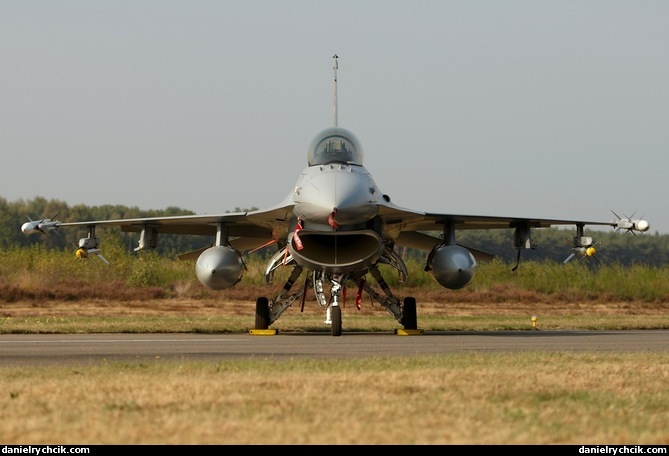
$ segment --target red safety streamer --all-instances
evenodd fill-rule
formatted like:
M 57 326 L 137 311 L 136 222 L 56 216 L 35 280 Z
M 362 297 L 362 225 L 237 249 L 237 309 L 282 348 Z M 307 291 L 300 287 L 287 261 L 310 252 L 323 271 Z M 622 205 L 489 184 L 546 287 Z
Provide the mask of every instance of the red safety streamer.
M 303 229 L 302 224 L 302 222 L 300 218 L 298 218 L 297 224 L 294 230 L 294 241 L 296 246 L 298 250 L 302 250 L 303 249 L 303 245 L 301 240 L 299 237 L 298 232 Z
M 337 212 L 337 208 L 333 208 L 332 212 L 331 213 L 328 218 L 328 222 L 331 227 L 335 230 L 337 230 L 339 229 L 339 225 L 334 218 Z

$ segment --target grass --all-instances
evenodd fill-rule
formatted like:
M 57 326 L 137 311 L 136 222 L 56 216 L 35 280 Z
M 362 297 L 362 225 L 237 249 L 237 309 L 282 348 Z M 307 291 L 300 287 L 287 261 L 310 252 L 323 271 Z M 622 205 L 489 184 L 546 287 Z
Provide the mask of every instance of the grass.
M 85 367 L 0 368 L 0 409 L 5 418 L 0 425 L 0 440 L 5 444 L 450 444 L 513 444 L 666 445 L 669 441 L 666 430 L 669 426 L 668 353 L 532 353 L 516 354 L 459 354 L 402 358 L 369 358 L 345 360 L 300 359 L 281 361 L 270 358 L 205 363 L 187 362 L 112 363 Z
M 267 357 L 206 363 L 190 361 L 108 362 L 101 365 L 13 367 L 0 365 L 0 414 L 11 419 L 0 420 L 0 440 L 5 444 L 199 444 L 512 444 L 669 445 L 666 430 L 669 426 L 669 353 L 537 352 L 502 354 L 464 353 L 398 358 L 371 357 L 351 359 L 276 359 Z M 253 324 L 254 301 L 225 301 L 165 299 L 133 301 L 32 301 L 3 304 L 0 333 L 167 332 L 242 332 Z M 419 327 L 424 329 L 485 330 L 532 329 L 530 316 L 537 314 L 539 329 L 585 329 L 666 328 L 669 323 L 663 306 L 635 303 L 442 303 L 419 304 Z M 390 331 L 399 325 L 382 309 L 364 302 L 361 312 L 347 306 L 344 311 L 344 331 Z M 325 331 L 321 309 L 311 306 L 302 313 L 291 307 L 275 325 L 282 331 Z
M 252 329 L 255 319 L 255 301 L 247 298 L 237 300 L 204 298 L 191 299 L 175 298 L 129 300 L 31 300 L 0 304 L 0 333 L 127 333 L 154 332 L 241 333 Z M 632 329 L 668 329 L 667 305 L 661 303 L 633 302 L 545 302 L 539 301 L 475 302 L 441 302 L 425 295 L 417 302 L 418 327 L 428 331 L 477 330 L 533 330 L 531 316 L 537 317 L 536 325 L 537 329 L 609 330 Z M 379 304 L 364 300 L 359 311 L 349 302 L 345 302 L 342 310 L 344 331 L 392 331 L 402 326 Z M 308 299 L 303 310 L 297 302 L 271 326 L 283 332 L 309 332 L 330 330 L 323 324 L 324 312 L 312 299 Z M 267 290 L 251 289 L 245 293 L 261 292 Z
M 25 300 L 134 299 L 181 298 L 204 299 L 254 299 L 259 294 L 276 293 L 283 285 L 290 272 L 289 268 L 278 268 L 272 285 L 266 285 L 264 274 L 266 259 L 255 256 L 245 257 L 246 267 L 241 283 L 229 290 L 215 292 L 206 289 L 196 280 L 193 261 L 180 261 L 158 256 L 153 252 L 144 252 L 136 257 L 120 249 L 110 249 L 105 251 L 112 264 L 107 265 L 95 258 L 75 260 L 70 252 L 47 251 L 36 246 L 29 248 L 15 248 L 0 252 L 0 302 L 11 302 Z M 669 267 L 604 265 L 593 268 L 579 261 L 566 264 L 526 261 L 514 272 L 511 265 L 498 260 L 479 264 L 477 275 L 469 286 L 461 290 L 446 290 L 438 285 L 429 273 L 424 272 L 422 261 L 407 258 L 409 277 L 406 284 L 401 284 L 392 269 L 381 269 L 386 283 L 399 295 L 416 294 L 422 301 L 461 302 L 522 302 L 537 301 L 548 302 L 579 301 L 669 303 Z
M 508 444 L 669 445 L 669 353 L 535 352 L 512 354 L 463 353 L 400 358 L 312 359 L 242 359 L 212 363 L 160 361 L 94 365 L 17 367 L 0 364 L 0 439 L 5 444 L 198 444 Z M 223 292 L 209 292 L 194 281 L 193 265 L 154 257 L 127 258 L 110 251 L 111 269 L 95 259 L 81 262 L 36 251 L 9 251 L 0 256 L 0 334 L 19 333 L 161 332 L 245 332 L 253 325 L 255 297 L 271 295 L 284 284 L 279 273 L 274 285 L 263 284 L 262 264 L 251 263 L 241 285 Z M 411 282 L 405 285 L 389 282 L 398 295 L 417 297 L 419 329 L 432 330 L 533 330 L 529 317 L 536 315 L 538 329 L 668 329 L 669 272 L 664 268 L 606 266 L 594 271 L 575 265 L 524 264 L 513 274 L 507 264 L 482 264 L 477 278 L 466 290 L 446 291 L 411 264 Z M 364 300 L 360 312 L 350 305 L 344 308 L 344 331 L 389 331 L 400 326 L 380 305 Z M 324 331 L 323 312 L 309 295 L 303 313 L 296 303 L 273 326 L 283 331 Z

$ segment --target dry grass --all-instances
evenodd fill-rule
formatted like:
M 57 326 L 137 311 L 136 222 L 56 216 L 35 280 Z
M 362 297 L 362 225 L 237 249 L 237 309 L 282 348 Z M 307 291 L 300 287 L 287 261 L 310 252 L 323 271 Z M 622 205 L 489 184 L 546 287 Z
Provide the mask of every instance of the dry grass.
M 260 290 L 252 289 L 239 300 L 206 298 L 175 298 L 149 299 L 143 294 L 140 299 L 43 300 L 37 299 L 0 303 L 0 333 L 38 333 L 133 332 L 245 332 L 253 327 L 255 316 L 255 301 L 249 295 Z M 564 302 L 521 301 L 485 302 L 454 302 L 425 301 L 433 298 L 416 293 L 419 328 L 426 330 L 492 330 L 531 329 L 530 316 L 537 316 L 539 327 L 545 329 L 660 329 L 669 328 L 669 321 L 666 317 L 669 305 L 645 302 L 604 302 L 586 301 Z M 347 301 L 343 309 L 344 330 L 391 331 L 401 326 L 377 303 L 364 300 L 360 311 Z M 298 301 L 271 327 L 284 331 L 321 331 L 326 329 L 323 324 L 324 310 L 309 298 L 302 310 Z
M 183 362 L 117 363 L 70 367 L 0 367 L 0 441 L 4 444 L 382 444 L 512 444 L 669 445 L 669 388 L 669 353 L 605 353 L 535 352 L 518 354 L 454 354 L 393 359 L 378 358 L 323 360 L 311 359 L 277 360 L 271 358 L 223 361 L 215 363 Z M 243 331 L 253 324 L 256 288 L 243 295 L 195 298 L 191 296 L 151 299 L 142 294 L 135 300 L 119 290 L 120 300 L 96 299 L 27 299 L 1 303 L 0 332 L 106 331 L 111 327 L 139 331 Z M 492 327 L 529 327 L 529 316 L 537 314 L 542 327 L 573 327 L 612 324 L 639 327 L 668 327 L 666 305 L 646 302 L 548 302 L 510 298 L 493 303 L 482 301 L 440 301 L 438 297 L 417 294 L 419 328 L 488 329 Z M 399 326 L 378 304 L 364 303 L 360 312 L 349 304 L 344 311 L 344 328 L 384 330 Z M 283 330 L 301 331 L 322 326 L 323 310 L 310 300 L 302 313 L 296 304 L 275 324 Z
M 669 412 L 669 353 L 610 354 L 532 353 L 520 355 L 460 354 L 404 359 L 308 360 L 280 361 L 269 359 L 221 362 L 214 364 L 157 362 L 146 364 L 123 364 L 70 368 L 0 368 L 0 409 L 5 418 L 0 425 L 0 440 L 5 444 L 452 444 L 668 444 Z

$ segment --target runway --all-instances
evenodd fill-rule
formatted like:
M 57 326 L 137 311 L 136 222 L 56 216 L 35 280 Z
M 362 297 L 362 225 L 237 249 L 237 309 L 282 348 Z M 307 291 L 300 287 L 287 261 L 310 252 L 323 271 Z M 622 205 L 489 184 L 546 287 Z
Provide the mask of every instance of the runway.
M 276 335 L 224 334 L 193 334 L 189 333 L 167 334 L 64 334 L 46 335 L 24 334 L 0 335 L 0 366 L 33 366 L 83 364 L 87 365 L 106 362 L 122 361 L 127 362 L 157 360 L 188 361 L 217 361 L 236 358 L 289 359 L 300 357 L 327 358 L 410 356 L 453 353 L 484 352 L 565 351 L 648 352 L 669 350 L 669 330 L 634 330 L 630 331 L 544 331 L 428 332 L 418 335 L 401 336 L 393 333 L 345 333 L 340 337 L 334 337 L 327 333 L 280 333 Z

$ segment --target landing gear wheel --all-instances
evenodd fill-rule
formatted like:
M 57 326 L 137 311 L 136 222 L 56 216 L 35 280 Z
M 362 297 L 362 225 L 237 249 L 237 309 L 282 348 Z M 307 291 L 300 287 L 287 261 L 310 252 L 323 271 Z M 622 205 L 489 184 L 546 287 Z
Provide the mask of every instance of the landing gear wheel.
M 331 318 L 332 322 L 331 327 L 331 332 L 332 336 L 342 336 L 342 319 L 341 308 L 338 306 L 333 306 L 331 309 Z
M 409 330 L 417 330 L 417 316 L 416 301 L 414 297 L 406 297 L 403 302 L 403 311 L 402 322 L 404 329 Z
M 265 330 L 269 328 L 270 313 L 269 302 L 266 297 L 259 297 L 256 301 L 255 325 L 255 329 Z

